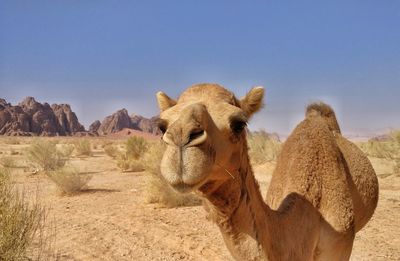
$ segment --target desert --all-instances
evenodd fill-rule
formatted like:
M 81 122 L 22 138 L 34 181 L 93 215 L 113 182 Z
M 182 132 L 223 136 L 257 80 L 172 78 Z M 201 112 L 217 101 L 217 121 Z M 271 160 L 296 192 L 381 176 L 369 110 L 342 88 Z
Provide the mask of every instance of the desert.
M 176 260 L 223 261 L 373 261 L 400 260 L 400 29 L 400 1 L 161 1 L 28 1 L 0 0 L 0 261 L 131 261 Z
M 148 179 L 153 175 L 147 169 L 123 170 L 117 166 L 117 160 L 105 153 L 111 144 L 122 150 L 127 146 L 128 137 L 64 137 L 1 137 L 0 155 L 4 166 L 4 159 L 8 159 L 7 167 L 10 171 L 13 183 L 24 192 L 27 200 L 37 201 L 48 210 L 44 232 L 50 235 L 48 239 L 50 246 L 42 251 L 41 255 L 59 260 L 233 260 L 226 248 L 217 226 L 210 221 L 205 222 L 206 213 L 200 203 L 194 199 L 179 199 L 160 196 L 165 188 L 161 186 L 152 186 Z M 380 187 L 379 202 L 371 221 L 356 236 L 351 260 L 396 260 L 400 258 L 399 245 L 400 231 L 397 225 L 400 215 L 400 174 L 395 160 L 381 152 L 382 148 L 396 146 L 392 141 L 371 141 L 358 144 L 370 152 L 369 157 L 378 176 Z M 58 186 L 42 172 L 35 173 L 26 158 L 29 147 L 36 142 L 57 142 L 57 147 L 72 146 L 82 140 L 90 144 L 90 156 L 78 156 L 75 147 L 68 162 L 74 166 L 84 175 L 91 175 L 90 179 L 83 190 L 72 194 L 60 193 Z M 255 174 L 263 194 L 265 196 L 275 164 L 276 150 L 270 150 L 279 146 L 275 140 L 259 134 L 255 143 L 267 156 L 254 153 Z M 34 257 L 38 254 L 37 242 L 33 242 L 28 252 Z M 151 139 L 147 141 L 161 147 L 158 140 Z M 157 154 L 152 151 L 152 160 L 157 161 Z

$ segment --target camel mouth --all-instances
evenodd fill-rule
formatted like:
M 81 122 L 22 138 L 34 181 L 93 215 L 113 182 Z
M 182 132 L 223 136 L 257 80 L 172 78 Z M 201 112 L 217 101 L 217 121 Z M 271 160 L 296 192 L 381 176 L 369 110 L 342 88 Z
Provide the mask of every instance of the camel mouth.
M 189 184 L 182 182 L 178 182 L 180 183 L 172 184 L 171 183 L 171 187 L 175 190 L 180 193 L 189 193 L 193 191 L 197 186 L 197 184 Z
M 182 181 L 175 183 L 169 185 L 175 190 L 180 193 L 189 193 L 199 188 L 205 183 L 204 180 L 202 180 L 194 184 L 189 184 Z

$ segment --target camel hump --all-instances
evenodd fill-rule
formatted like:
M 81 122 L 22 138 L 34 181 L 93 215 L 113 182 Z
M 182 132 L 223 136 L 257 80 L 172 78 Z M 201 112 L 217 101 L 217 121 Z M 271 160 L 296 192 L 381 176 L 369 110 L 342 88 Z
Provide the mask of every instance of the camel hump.
M 341 133 L 339 125 L 337 121 L 335 113 L 331 106 L 322 102 L 316 102 L 308 105 L 306 109 L 306 118 L 311 119 L 309 118 L 318 117 L 322 117 L 326 122 L 330 130 L 337 133 Z

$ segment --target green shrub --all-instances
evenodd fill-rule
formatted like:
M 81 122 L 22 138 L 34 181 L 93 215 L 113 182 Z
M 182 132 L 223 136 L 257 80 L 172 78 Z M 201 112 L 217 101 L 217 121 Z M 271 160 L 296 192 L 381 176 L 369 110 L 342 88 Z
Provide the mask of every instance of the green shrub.
M 30 163 L 36 168 L 45 172 L 55 170 L 59 168 L 63 167 L 68 159 L 64 154 L 57 150 L 56 143 L 52 141 L 46 140 L 35 140 L 30 146 L 27 151 L 27 158 Z

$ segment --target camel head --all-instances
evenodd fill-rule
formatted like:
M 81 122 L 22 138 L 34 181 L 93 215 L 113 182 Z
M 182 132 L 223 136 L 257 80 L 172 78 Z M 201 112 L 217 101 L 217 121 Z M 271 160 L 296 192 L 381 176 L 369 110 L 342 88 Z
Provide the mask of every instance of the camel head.
M 180 192 L 191 192 L 210 182 L 216 182 L 234 178 L 239 167 L 244 149 L 247 149 L 245 128 L 248 121 L 254 113 L 258 111 L 262 106 L 264 91 L 263 87 L 256 87 L 250 90 L 244 98 L 238 100 L 231 92 L 216 84 L 197 84 L 184 91 L 176 101 L 172 99 L 162 92 L 157 92 L 157 99 L 160 111 L 159 127 L 163 133 L 163 140 L 167 146 L 161 164 L 161 172 L 167 182 L 175 189 Z

